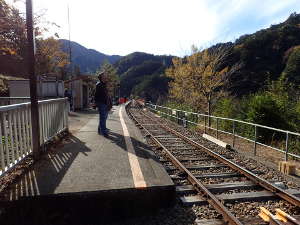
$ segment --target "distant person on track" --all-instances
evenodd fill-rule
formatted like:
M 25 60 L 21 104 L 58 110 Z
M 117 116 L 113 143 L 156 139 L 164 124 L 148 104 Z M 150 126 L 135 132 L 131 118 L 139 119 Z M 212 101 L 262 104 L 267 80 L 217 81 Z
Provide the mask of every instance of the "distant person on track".
M 108 92 L 106 85 L 108 78 L 107 74 L 105 72 L 101 72 L 98 76 L 99 81 L 96 85 L 96 89 L 94 99 L 95 103 L 98 108 L 99 113 L 99 117 L 98 134 L 105 136 L 103 137 L 108 137 L 108 131 L 106 127 L 106 121 L 108 116 L 108 112 L 110 111 L 112 107 L 112 103 L 110 98 Z

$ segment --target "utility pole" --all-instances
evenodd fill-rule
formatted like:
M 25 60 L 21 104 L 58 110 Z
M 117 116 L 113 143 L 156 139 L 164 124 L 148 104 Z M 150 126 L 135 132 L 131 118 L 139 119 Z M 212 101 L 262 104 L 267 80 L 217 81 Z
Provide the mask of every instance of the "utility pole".
M 27 37 L 27 48 L 28 46 L 27 53 L 28 70 L 30 81 L 30 87 L 31 109 L 31 119 L 32 127 L 31 125 L 32 133 L 32 150 L 34 158 L 36 159 L 39 157 L 40 149 L 40 144 L 39 121 L 38 101 L 37 92 L 37 79 L 35 73 L 35 39 L 33 25 L 33 17 L 32 0 L 26 0 L 26 15 Z
M 69 3 L 67 6 L 68 25 L 69 33 L 69 53 L 70 69 L 70 75 L 71 73 L 70 80 L 71 80 L 70 85 L 71 93 L 72 109 L 70 110 L 75 111 L 75 107 L 74 94 L 74 87 L 72 79 L 73 79 L 73 75 L 72 58 L 71 41 L 71 31 L 70 20 Z
M 69 37 L 69 58 L 71 68 L 72 66 L 71 63 L 72 65 L 72 60 L 71 55 L 72 57 L 71 44 L 71 37 L 70 22 L 70 16 L 69 9 L 69 5 L 67 6 L 68 14 L 68 23 L 69 35 L 68 33 Z

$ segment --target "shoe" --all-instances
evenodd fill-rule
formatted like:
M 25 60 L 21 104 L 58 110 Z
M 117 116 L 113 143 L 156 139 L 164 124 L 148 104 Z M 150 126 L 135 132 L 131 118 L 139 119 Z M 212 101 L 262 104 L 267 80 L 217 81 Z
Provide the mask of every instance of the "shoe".
M 104 134 L 102 135 L 106 138 L 109 138 L 109 135 L 108 134 Z

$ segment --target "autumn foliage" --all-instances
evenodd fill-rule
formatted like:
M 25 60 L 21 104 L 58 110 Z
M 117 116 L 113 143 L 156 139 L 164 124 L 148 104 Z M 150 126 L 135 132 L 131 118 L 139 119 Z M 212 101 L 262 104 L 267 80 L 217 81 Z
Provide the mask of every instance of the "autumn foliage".
M 241 67 L 241 64 L 235 64 L 231 66 L 226 66 L 226 61 L 230 55 L 232 50 L 230 47 L 223 46 L 210 49 L 208 49 L 201 51 L 193 47 L 193 54 L 184 58 L 173 58 L 173 66 L 166 70 L 166 75 L 172 79 L 169 85 L 170 87 L 169 92 L 171 97 L 177 101 L 191 105 L 197 110 L 206 111 L 210 114 L 212 104 L 220 97 L 225 96 L 224 88 L 226 85 L 230 76 Z
M 27 78 L 26 53 L 27 49 L 26 30 L 26 22 L 23 16 L 19 11 L 19 10 L 8 4 L 3 0 L 0 0 L 0 70 L 0 74 L 8 75 Z M 47 30 L 38 25 L 40 20 L 43 15 L 35 15 L 35 33 L 37 38 L 36 41 L 36 68 L 37 74 L 57 73 L 69 63 L 67 55 L 62 50 L 59 41 L 53 38 L 43 39 L 43 32 Z

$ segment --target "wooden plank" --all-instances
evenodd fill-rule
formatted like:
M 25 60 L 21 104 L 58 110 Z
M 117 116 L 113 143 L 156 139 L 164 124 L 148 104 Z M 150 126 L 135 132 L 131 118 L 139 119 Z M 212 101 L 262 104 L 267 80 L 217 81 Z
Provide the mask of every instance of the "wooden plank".
M 211 136 L 206 134 L 203 134 L 203 138 L 204 138 L 224 148 L 230 149 L 231 147 L 230 145 L 226 143 Z
M 224 220 L 216 219 L 196 219 L 195 222 L 198 225 L 229 225 L 223 221 Z M 242 224 L 261 225 L 268 225 L 271 223 L 263 221 L 262 219 L 253 217 L 254 218 L 242 218 L 238 220 L 241 221 Z M 287 225 L 293 225 L 290 223 L 283 223 Z

